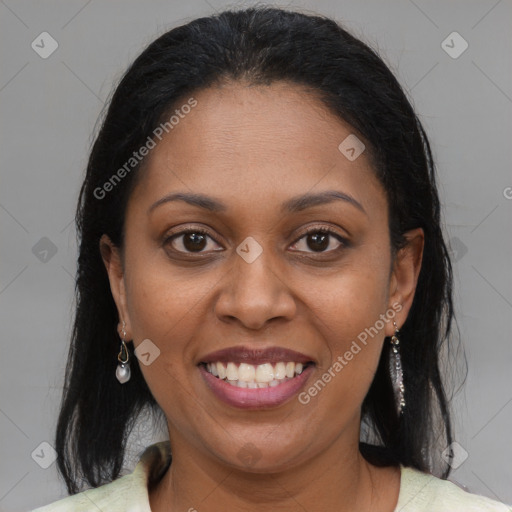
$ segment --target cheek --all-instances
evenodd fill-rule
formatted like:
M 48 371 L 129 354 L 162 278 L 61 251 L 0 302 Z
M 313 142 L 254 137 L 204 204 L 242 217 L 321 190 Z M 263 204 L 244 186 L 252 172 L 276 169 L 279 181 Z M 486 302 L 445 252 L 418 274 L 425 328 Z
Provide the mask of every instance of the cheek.
M 148 365 L 144 365 L 142 358 L 138 364 L 153 395 L 164 410 L 169 410 L 171 404 L 165 403 L 172 399 L 174 407 L 177 402 L 191 399 L 184 383 L 188 377 L 191 358 L 191 342 L 197 335 L 198 329 L 204 322 L 204 312 L 200 307 L 206 292 L 214 284 L 207 279 L 185 279 L 183 271 L 179 276 L 177 271 L 172 272 L 170 266 L 159 264 L 137 265 L 135 260 L 130 268 L 127 289 L 127 304 L 135 349 L 148 338 L 156 348 L 157 357 Z
M 141 358 L 138 363 L 148 387 L 160 406 L 168 415 L 170 410 L 179 416 L 173 422 L 181 422 L 180 417 L 188 410 L 181 406 L 190 402 L 190 391 L 187 386 L 187 380 L 191 357 L 189 353 L 191 340 L 196 335 L 198 326 L 202 325 L 201 319 L 200 302 L 207 288 L 196 286 L 194 281 L 189 281 L 177 276 L 171 276 L 166 269 L 155 265 L 141 266 L 135 265 L 131 267 L 130 285 L 127 290 L 129 300 L 127 304 L 132 327 L 134 347 L 138 347 L 148 339 L 157 347 L 156 351 L 158 356 L 146 366 Z
M 204 273 L 204 279 L 190 279 L 190 273 L 174 269 L 159 260 L 145 265 L 138 264 L 136 259 L 131 265 L 127 288 L 127 305 L 133 329 L 134 339 L 153 338 L 166 346 L 169 341 L 169 347 L 176 346 L 175 339 L 184 335 L 190 324 L 197 326 L 197 316 L 200 311 L 200 302 L 215 281 L 210 274 Z
M 388 312 L 388 268 L 381 263 L 365 266 L 359 259 L 359 266 L 347 267 L 328 280 L 328 288 L 313 288 L 313 281 L 309 289 L 315 290 L 309 297 L 306 309 L 314 310 L 315 314 L 311 321 L 316 322 L 316 328 L 322 335 L 326 347 L 318 369 L 320 379 L 325 373 L 325 380 L 332 382 L 330 400 L 343 395 L 354 403 L 362 401 L 373 378 L 378 364 L 385 334 L 385 324 L 393 321 L 394 311 Z
M 389 288 L 389 276 L 387 268 L 380 263 L 375 262 L 369 265 L 363 265 L 360 260 L 341 269 L 326 280 L 312 280 L 308 284 L 309 292 L 307 302 L 307 308 L 314 310 L 331 335 L 338 338 L 340 347 L 344 345 L 348 338 L 356 338 L 360 332 L 374 325 L 381 314 L 385 313 L 388 304 Z M 335 347 L 338 345 L 334 339 Z

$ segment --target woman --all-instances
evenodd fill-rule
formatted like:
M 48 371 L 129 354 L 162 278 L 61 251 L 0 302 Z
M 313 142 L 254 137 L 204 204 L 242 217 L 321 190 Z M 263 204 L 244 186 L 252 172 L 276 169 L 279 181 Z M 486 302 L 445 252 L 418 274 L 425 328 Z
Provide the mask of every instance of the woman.
M 396 511 L 510 510 L 506 505 L 466 492 L 447 480 L 451 466 L 445 462 L 440 479 L 431 473 L 453 442 L 447 397 L 439 370 L 439 353 L 450 334 L 453 315 L 451 265 L 442 232 L 434 166 L 427 137 L 399 84 L 378 55 L 330 19 L 271 8 L 250 8 L 192 21 L 159 37 L 136 59 L 116 89 L 91 153 L 76 216 L 80 242 L 77 282 L 77 310 L 56 440 L 59 467 L 71 496 L 37 511 L 156 511 L 277 510 Z M 129 431 L 146 406 L 164 414 L 170 440 L 149 446 L 132 473 L 119 478 Z

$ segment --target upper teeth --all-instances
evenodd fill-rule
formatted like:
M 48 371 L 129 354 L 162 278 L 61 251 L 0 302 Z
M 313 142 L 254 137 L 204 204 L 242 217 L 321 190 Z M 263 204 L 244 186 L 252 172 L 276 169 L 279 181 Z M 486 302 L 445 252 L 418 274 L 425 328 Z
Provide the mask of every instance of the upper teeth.
M 229 381 L 239 381 L 239 383 L 248 383 L 247 387 L 255 387 L 259 384 L 268 383 L 291 378 L 302 373 L 303 367 L 303 363 L 287 362 L 279 362 L 273 365 L 270 363 L 266 363 L 259 365 L 255 365 L 244 363 L 237 364 L 233 362 L 225 363 L 221 362 L 206 363 L 207 371 L 221 379 L 225 379 Z M 250 385 L 255 383 L 255 386 Z

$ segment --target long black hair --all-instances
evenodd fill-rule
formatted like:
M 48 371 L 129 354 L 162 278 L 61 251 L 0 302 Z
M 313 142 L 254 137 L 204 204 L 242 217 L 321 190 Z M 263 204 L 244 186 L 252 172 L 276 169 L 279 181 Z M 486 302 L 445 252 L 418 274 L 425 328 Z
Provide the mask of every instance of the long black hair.
M 452 266 L 442 232 L 435 166 L 427 136 L 407 97 L 392 72 L 374 50 L 327 17 L 262 6 L 202 17 L 166 32 L 147 47 L 124 74 L 110 100 L 92 148 L 78 202 L 76 220 L 79 251 L 76 281 L 76 311 L 55 440 L 58 466 L 71 495 L 81 490 L 81 483 L 96 487 L 119 477 L 128 435 L 142 408 L 160 409 L 145 382 L 131 343 L 132 380 L 121 386 L 115 376 L 120 341 L 117 330 L 118 314 L 99 249 L 99 239 L 104 233 L 122 250 L 126 203 L 145 164 L 129 160 L 154 134 L 154 130 L 194 93 L 221 81 L 243 80 L 256 85 L 284 81 L 304 86 L 315 92 L 332 112 L 351 125 L 366 146 L 374 170 L 388 197 L 390 242 L 395 251 L 404 245 L 404 232 L 420 226 L 426 233 L 423 260 L 412 308 L 400 332 L 406 407 L 403 416 L 398 416 L 388 368 L 389 343 L 385 343 L 375 377 L 362 405 L 362 420 L 372 434 L 359 444 L 362 455 L 376 465 L 401 464 L 430 472 L 443 449 L 453 441 L 447 394 L 440 370 L 441 351 L 449 342 L 454 315 L 452 299 Z M 451 468 L 446 464 L 441 477 L 447 478 Z

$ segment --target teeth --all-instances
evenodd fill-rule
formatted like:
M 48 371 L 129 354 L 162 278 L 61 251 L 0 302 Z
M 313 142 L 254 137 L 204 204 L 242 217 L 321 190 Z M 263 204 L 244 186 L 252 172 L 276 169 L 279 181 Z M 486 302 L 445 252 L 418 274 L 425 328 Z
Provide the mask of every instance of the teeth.
M 214 362 L 206 364 L 207 371 L 220 379 L 225 380 L 234 386 L 253 389 L 258 388 L 273 387 L 278 385 L 282 382 L 302 373 L 304 366 L 302 363 L 288 362 L 279 362 L 274 365 L 270 363 L 266 363 L 259 365 L 255 365 L 244 363 L 237 364 L 233 362 L 224 363 L 220 362 Z
M 245 363 L 241 363 L 238 369 L 238 378 L 242 381 L 249 382 L 254 381 L 256 371 L 254 366 Z
M 223 379 L 226 377 L 226 371 L 224 366 L 223 363 L 219 362 L 213 364 L 216 364 L 218 374 L 218 378 Z
M 274 369 L 270 363 L 265 363 L 257 366 L 256 370 L 255 381 L 260 383 L 264 383 L 269 382 L 274 379 Z
M 285 378 L 286 376 L 286 367 L 285 363 L 281 362 L 278 362 L 275 366 L 275 376 L 274 374 L 275 379 L 280 380 Z
M 226 372 L 226 376 L 228 380 L 232 380 L 234 381 L 238 380 L 238 370 L 235 364 L 231 362 L 230 361 L 227 365 Z

